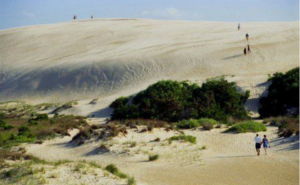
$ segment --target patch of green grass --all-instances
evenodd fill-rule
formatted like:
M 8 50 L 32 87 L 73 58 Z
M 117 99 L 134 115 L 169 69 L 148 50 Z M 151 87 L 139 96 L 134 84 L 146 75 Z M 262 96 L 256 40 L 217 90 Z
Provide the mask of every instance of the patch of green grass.
M 196 144 L 196 137 L 189 135 L 180 135 L 178 136 L 174 136 L 168 139 L 170 141 L 168 142 L 177 141 L 182 141 L 189 142 L 193 144 Z
M 234 132 L 238 133 L 255 132 L 253 133 L 258 132 L 265 131 L 267 130 L 266 126 L 262 123 L 257 122 L 253 121 L 245 121 L 247 122 L 243 122 L 233 126 L 225 131 L 228 132 Z
M 134 177 L 128 177 L 127 181 L 127 185 L 136 185 L 136 181 Z
M 123 178 L 127 178 L 127 175 L 119 171 L 119 170 L 114 164 L 110 164 L 106 166 L 105 169 L 106 171 L 110 172 L 110 173 L 115 175 L 120 178 L 125 179 Z
M 149 161 L 154 161 L 159 159 L 159 155 L 157 154 L 153 154 L 155 155 L 149 155 Z

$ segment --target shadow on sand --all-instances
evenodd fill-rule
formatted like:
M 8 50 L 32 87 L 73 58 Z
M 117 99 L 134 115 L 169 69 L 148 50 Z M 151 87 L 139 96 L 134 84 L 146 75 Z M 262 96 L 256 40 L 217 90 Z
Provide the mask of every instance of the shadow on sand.
M 241 57 L 242 56 L 244 55 L 242 54 L 237 54 L 239 55 L 235 55 L 224 58 L 221 60 L 227 60 Z

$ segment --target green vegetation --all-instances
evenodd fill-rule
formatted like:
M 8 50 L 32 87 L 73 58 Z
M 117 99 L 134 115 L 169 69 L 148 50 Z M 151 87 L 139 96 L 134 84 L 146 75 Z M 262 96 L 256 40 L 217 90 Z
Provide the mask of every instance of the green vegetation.
M 178 122 L 177 124 L 177 128 L 184 129 L 196 128 L 200 126 L 199 123 L 199 121 L 195 119 L 191 119 L 189 120 L 183 120 Z
M 153 161 L 158 160 L 159 156 L 158 154 L 153 154 L 155 155 L 151 154 L 153 155 L 149 155 L 149 161 Z
M 114 120 L 121 120 L 141 118 L 150 119 L 157 119 L 171 122 L 175 122 L 186 119 L 186 120 L 194 118 L 195 119 L 206 117 L 213 118 L 217 120 L 227 121 L 228 117 L 243 119 L 247 118 L 247 114 L 244 105 L 249 96 L 249 90 L 244 94 L 239 93 L 235 83 L 230 83 L 223 79 L 218 80 L 214 80 L 206 82 L 200 87 L 195 84 L 190 84 L 187 82 L 180 82 L 168 80 L 166 81 L 160 81 L 148 87 L 146 90 L 142 91 L 133 97 L 122 97 L 115 100 L 110 106 L 114 111 L 111 117 Z
M 193 144 L 196 144 L 196 137 L 189 135 L 181 135 L 177 136 L 174 136 L 170 138 L 169 139 L 170 142 L 174 141 L 177 140 L 175 141 L 180 141 L 189 142 Z
M 285 74 L 281 73 L 276 73 L 269 79 L 272 83 L 268 89 L 268 93 L 267 97 L 260 98 L 260 103 L 261 105 L 259 109 L 259 113 L 262 118 L 274 116 L 278 116 L 291 115 L 295 116 L 299 115 L 299 67 L 286 72 Z
M 298 118 L 288 117 L 273 117 L 265 119 L 264 120 L 265 123 L 269 123 L 274 126 L 278 126 L 279 130 L 278 131 L 278 135 L 281 137 L 289 137 L 295 134 L 298 135 L 299 135 L 299 116 Z
M 218 123 L 216 120 L 207 118 L 200 118 L 202 119 L 197 119 L 183 120 L 178 122 L 176 126 L 178 127 L 176 128 L 185 129 L 196 128 L 200 126 L 205 130 L 211 130 L 214 126 L 215 125 Z
M 202 125 L 204 130 L 210 130 L 214 128 L 214 124 L 215 126 L 218 122 L 216 120 L 208 118 L 203 118 L 199 119 L 199 121 L 200 125 Z
M 106 166 L 105 169 L 106 171 L 110 172 L 110 173 L 115 175 L 120 178 L 127 178 L 127 175 L 119 171 L 119 170 L 114 164 L 110 164 Z
M 245 121 L 247 122 L 243 122 L 233 126 L 226 131 L 229 132 L 235 132 L 239 133 L 254 132 L 258 132 L 265 131 L 267 130 L 266 126 L 262 123 L 251 121 Z
M 19 118 L 11 117 L 11 115 L 2 113 L 1 115 L 2 119 L 0 119 L 0 147 L 9 148 L 18 144 L 26 142 L 33 142 L 37 140 L 45 139 L 51 137 L 52 137 L 56 134 L 68 135 L 68 130 L 73 128 L 77 128 L 87 125 L 86 121 L 82 117 L 78 116 L 60 116 L 52 119 L 57 124 L 53 124 L 50 119 L 49 121 L 47 116 L 43 115 L 41 116 L 37 115 L 36 118 Z
M 129 177 L 127 180 L 127 185 L 136 185 L 136 181 L 134 177 Z

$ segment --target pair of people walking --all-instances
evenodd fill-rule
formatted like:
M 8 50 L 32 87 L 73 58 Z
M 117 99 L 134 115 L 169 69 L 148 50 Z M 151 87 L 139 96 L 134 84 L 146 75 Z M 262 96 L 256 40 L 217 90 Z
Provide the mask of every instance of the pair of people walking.
M 266 135 L 265 134 L 263 140 L 259 135 L 258 133 L 255 138 L 254 137 L 256 151 L 258 156 L 260 155 L 260 151 L 261 147 L 262 144 L 265 151 L 265 155 L 267 155 L 267 148 L 270 148 L 269 142 Z
M 250 54 L 251 52 L 250 45 L 246 45 L 248 46 L 244 48 L 244 55 Z

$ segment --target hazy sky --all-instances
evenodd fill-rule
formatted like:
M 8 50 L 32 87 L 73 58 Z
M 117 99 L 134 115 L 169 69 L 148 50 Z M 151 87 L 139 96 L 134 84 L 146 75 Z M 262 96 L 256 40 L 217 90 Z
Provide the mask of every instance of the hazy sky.
M 96 18 L 141 18 L 154 19 L 177 20 L 215 21 L 240 22 L 279 21 L 299 21 L 299 0 L 0 0 L 0 29 L 4 29 L 29 25 L 45 24 L 70 21 L 75 13 L 79 19 L 87 19 L 92 15 Z

